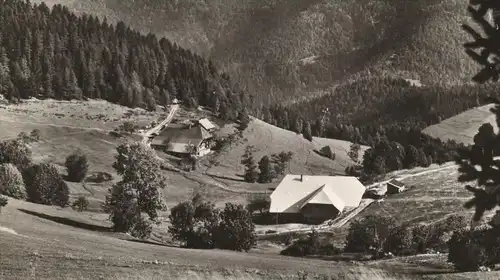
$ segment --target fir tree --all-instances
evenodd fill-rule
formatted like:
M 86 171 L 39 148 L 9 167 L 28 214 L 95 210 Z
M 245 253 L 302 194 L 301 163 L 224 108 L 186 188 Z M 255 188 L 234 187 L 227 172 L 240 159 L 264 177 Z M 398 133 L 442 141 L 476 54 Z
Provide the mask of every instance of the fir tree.
M 254 151 L 254 147 L 250 145 L 246 147 L 244 155 L 243 155 L 241 163 L 245 166 L 245 170 L 244 177 L 245 181 L 249 182 L 254 183 L 258 180 L 259 176 L 259 174 L 257 170 L 257 166 L 255 162 L 255 160 L 253 156 Z
M 259 174 L 259 178 L 258 179 L 259 183 L 271 183 L 272 181 L 276 176 L 275 171 L 271 162 L 271 161 L 268 156 L 263 156 L 259 162 L 258 164 L 260 172 Z
M 311 126 L 310 122 L 306 122 L 304 128 L 303 135 L 304 133 L 304 138 L 308 140 L 308 141 L 312 141 L 313 139 L 312 133 Z
M 475 196 L 463 206 L 467 208 L 475 208 L 475 213 L 473 217 L 473 222 L 478 223 L 485 212 L 491 210 L 500 205 L 500 160 L 494 158 L 499 155 L 500 133 L 495 133 L 492 124 L 483 124 L 474 138 L 474 145 L 469 149 L 465 149 L 461 150 L 456 160 L 460 166 L 460 170 L 459 182 L 466 182 L 477 181 L 478 188 L 467 185 L 464 187 Z M 480 83 L 485 83 L 489 81 L 498 81 L 498 77 L 500 72 L 500 33 L 499 29 L 500 19 L 499 17 L 500 5 L 498 1 L 491 0 L 487 1 L 471 1 L 468 9 L 471 15 L 473 20 L 481 26 L 486 36 L 483 37 L 471 27 L 467 25 L 462 26 L 476 41 L 464 44 L 465 49 L 467 54 L 479 64 L 484 67 L 478 74 L 473 77 L 473 81 Z M 488 101 L 496 103 L 496 106 L 491 110 L 496 116 L 497 124 L 500 124 L 500 101 L 490 98 Z M 493 17 L 493 23 L 487 22 L 486 17 L 489 12 L 496 16 Z M 479 55 L 471 49 L 481 49 Z M 479 170 L 476 166 L 480 166 Z

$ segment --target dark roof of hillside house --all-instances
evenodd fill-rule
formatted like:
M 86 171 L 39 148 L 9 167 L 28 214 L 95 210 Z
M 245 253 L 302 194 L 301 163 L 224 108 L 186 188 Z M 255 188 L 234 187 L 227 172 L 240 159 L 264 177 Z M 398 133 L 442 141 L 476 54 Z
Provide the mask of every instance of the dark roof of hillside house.
M 213 137 L 207 130 L 200 126 L 194 126 L 190 127 L 186 125 L 180 124 L 170 124 L 156 137 L 153 139 L 152 144 L 155 145 L 164 145 L 166 141 L 174 146 L 184 146 L 188 144 L 198 146 L 203 140 Z
M 402 188 L 405 187 L 405 184 L 402 182 L 395 179 L 390 180 L 387 184 L 389 184 L 398 188 Z

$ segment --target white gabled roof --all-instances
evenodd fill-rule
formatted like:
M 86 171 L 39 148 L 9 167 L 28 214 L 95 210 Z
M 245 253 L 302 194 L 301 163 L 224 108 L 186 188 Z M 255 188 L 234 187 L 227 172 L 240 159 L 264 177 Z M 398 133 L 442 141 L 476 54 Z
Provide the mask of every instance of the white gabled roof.
M 322 204 L 333 205 L 340 211 L 344 210 L 345 204 L 334 192 L 332 188 L 325 184 L 316 190 L 310 198 L 310 199 L 305 202 L 300 208 L 302 209 L 304 207 L 308 204 Z
M 300 180 L 301 175 L 295 175 L 287 174 L 271 195 L 271 200 L 270 213 L 297 213 L 306 203 L 331 203 L 341 210 L 345 207 L 358 207 L 366 188 L 357 178 L 348 176 L 317 176 L 303 175 L 303 181 Z
M 207 118 L 203 118 L 198 121 L 201 126 L 207 130 L 209 130 L 215 128 L 215 127 Z

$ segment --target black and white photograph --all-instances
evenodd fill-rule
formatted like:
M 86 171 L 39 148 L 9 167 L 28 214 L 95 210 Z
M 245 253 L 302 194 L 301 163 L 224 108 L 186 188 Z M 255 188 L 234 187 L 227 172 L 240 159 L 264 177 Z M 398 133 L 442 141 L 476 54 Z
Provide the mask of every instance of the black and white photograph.
M 492 280 L 500 280 L 500 0 L 0 0 L 0 280 Z

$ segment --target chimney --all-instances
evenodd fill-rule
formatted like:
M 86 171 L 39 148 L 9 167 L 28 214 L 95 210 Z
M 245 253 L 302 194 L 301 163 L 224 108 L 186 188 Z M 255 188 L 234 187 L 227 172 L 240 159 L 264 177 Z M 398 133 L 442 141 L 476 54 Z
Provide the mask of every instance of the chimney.
M 300 177 L 300 181 L 303 182 L 303 174 L 301 174 Z

